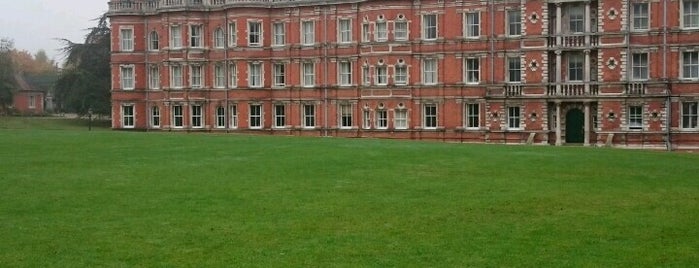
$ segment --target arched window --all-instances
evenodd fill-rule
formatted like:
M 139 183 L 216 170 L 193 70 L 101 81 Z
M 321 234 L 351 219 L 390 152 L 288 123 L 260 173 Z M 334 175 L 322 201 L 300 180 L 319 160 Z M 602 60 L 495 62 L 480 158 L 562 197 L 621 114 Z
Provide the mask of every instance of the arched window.
M 214 43 L 216 48 L 224 48 L 225 46 L 225 40 L 224 33 L 223 29 L 219 28 L 217 28 L 214 32 Z
M 157 32 L 156 31 L 152 31 L 149 36 L 149 50 L 155 51 L 159 50 L 159 37 Z

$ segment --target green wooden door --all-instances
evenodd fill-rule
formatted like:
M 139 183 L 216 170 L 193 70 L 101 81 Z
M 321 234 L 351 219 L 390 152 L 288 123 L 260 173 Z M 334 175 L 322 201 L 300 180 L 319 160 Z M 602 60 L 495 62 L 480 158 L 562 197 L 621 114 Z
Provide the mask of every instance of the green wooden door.
M 566 117 L 566 127 L 565 131 L 566 135 L 565 137 L 566 143 L 584 143 L 584 113 L 579 109 L 572 109 L 567 112 Z

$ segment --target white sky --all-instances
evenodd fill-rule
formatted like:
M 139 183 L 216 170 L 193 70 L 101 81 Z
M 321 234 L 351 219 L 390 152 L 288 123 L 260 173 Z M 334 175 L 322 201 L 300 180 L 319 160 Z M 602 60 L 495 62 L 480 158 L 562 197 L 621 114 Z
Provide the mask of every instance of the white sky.
M 0 37 L 13 39 L 17 50 L 26 50 L 33 54 L 41 49 L 45 50 L 49 57 L 58 61 L 62 61 L 63 57 L 58 50 L 63 46 L 56 38 L 64 38 L 79 43 L 83 43 L 88 28 L 95 26 L 97 22 L 93 20 L 108 10 L 108 0 L 0 0 Z

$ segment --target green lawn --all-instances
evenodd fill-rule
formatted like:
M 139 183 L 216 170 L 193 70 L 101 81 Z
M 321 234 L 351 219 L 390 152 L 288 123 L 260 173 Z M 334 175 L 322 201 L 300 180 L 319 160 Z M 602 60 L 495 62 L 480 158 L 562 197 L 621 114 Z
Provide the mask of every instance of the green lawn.
M 699 263 L 699 154 L 570 147 L 470 145 L 414 141 L 205 134 L 116 132 L 101 128 L 88 132 L 84 124 L 52 119 L 0 118 L 0 267 L 230 267 L 483 267 L 521 266 L 578 267 L 690 267 Z

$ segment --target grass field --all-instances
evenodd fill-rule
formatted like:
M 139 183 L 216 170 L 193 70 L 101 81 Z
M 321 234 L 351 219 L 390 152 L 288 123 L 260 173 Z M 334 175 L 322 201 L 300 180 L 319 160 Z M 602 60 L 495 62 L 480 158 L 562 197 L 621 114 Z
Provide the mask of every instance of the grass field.
M 358 267 L 500 267 L 504 266 L 595 267 L 695 267 L 699 260 L 699 154 L 570 147 L 470 145 L 414 141 L 203 134 L 115 132 L 101 127 L 88 132 L 84 123 L 51 119 L 0 118 L 0 267 L 10 267 Z

